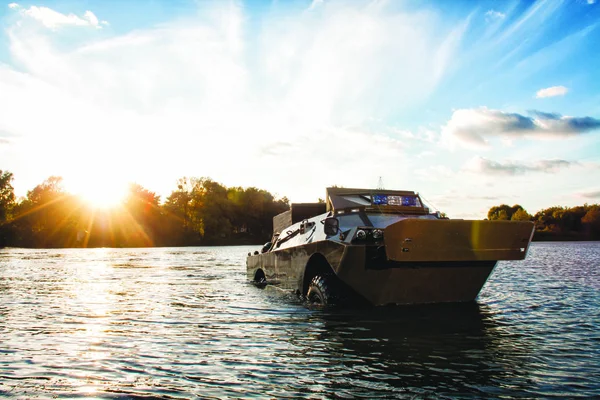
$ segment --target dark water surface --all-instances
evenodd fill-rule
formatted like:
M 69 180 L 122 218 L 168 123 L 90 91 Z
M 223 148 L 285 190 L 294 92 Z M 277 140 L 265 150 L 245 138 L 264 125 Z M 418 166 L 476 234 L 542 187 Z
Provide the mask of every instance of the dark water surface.
M 20 398 L 183 398 L 296 397 L 319 398 L 378 398 L 600 397 L 600 242 L 580 243 L 533 243 L 526 261 L 500 263 L 475 304 L 329 311 L 307 309 L 295 297 L 271 288 L 259 289 L 245 281 L 245 255 L 252 247 L 128 249 L 0 250 L 0 396 Z

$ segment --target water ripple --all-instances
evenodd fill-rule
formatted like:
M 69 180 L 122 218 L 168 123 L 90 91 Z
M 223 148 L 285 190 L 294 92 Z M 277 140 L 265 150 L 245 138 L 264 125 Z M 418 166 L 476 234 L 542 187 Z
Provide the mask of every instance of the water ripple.
M 367 398 L 600 397 L 600 243 L 534 243 L 525 262 L 501 262 L 475 304 L 326 311 L 307 309 L 296 297 L 276 290 L 256 288 L 246 282 L 244 262 L 251 247 L 135 249 L 0 250 L 0 396 L 20 398 L 41 397 L 154 399 L 267 397 L 278 398 Z

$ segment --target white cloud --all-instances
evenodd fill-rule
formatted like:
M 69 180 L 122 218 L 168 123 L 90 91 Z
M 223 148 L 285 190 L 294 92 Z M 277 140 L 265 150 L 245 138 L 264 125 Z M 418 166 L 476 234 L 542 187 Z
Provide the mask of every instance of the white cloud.
M 493 21 L 502 20 L 507 16 L 503 13 L 492 9 L 490 10 L 489 10 L 485 13 L 486 21 L 490 22 Z
M 451 64 L 465 29 L 464 24 L 446 32 L 437 39 L 427 27 L 435 26 L 438 21 L 435 15 L 423 12 L 413 13 L 389 12 L 382 6 L 356 7 L 338 3 L 331 3 L 315 12 L 274 20 L 265 26 L 261 40 L 259 57 L 264 61 L 262 75 L 271 84 L 266 87 L 269 96 L 284 93 L 283 106 L 302 117 L 308 115 L 323 122 L 355 124 L 364 122 L 367 118 L 376 118 L 386 116 L 399 109 L 416 107 L 426 100 L 446 73 Z
M 244 24 L 254 20 L 236 2 L 199 2 L 201 9 L 175 21 L 106 38 L 109 32 L 93 29 L 59 30 L 69 23 L 82 28 L 107 25 L 96 14 L 52 14 L 56 19 L 35 19 L 21 8 L 13 12 L 15 24 L 6 27 L 8 64 L 0 65 L 0 131 L 10 133 L 10 146 L 1 146 L 0 158 L 14 175 L 21 194 L 52 174 L 64 176 L 66 180 L 112 178 L 116 181 L 135 181 L 164 196 L 175 188 L 175 180 L 182 176 L 209 176 L 223 184 L 261 187 L 297 201 L 315 201 L 327 185 L 375 187 L 381 175 L 387 187 L 422 191 L 427 197 L 464 184 L 457 176 L 465 153 L 455 152 L 451 161 L 438 145 L 440 132 L 407 126 L 407 121 L 422 116 L 428 102 L 458 62 L 468 62 L 459 54 L 470 20 L 454 23 L 432 9 L 405 11 L 399 3 L 377 1 L 362 5 L 327 1 L 310 11 L 281 9 L 261 15 L 260 31 Z M 504 128 L 489 136 L 486 128 L 507 119 L 503 112 L 491 110 L 492 116 L 476 110 L 462 120 L 460 112 L 449 121 L 447 133 L 464 133 L 472 128 L 484 144 L 495 137 L 521 137 L 535 132 L 507 134 Z M 466 196 L 498 178 L 471 174 Z M 476 200 L 456 201 L 444 210 L 456 214 L 456 209 L 479 210 L 480 206 Z M 520 117 L 568 127 L 567 117 Z M 444 107 L 442 101 L 427 115 L 432 117 Z M 559 129 L 537 127 L 534 135 Z M 590 127 L 594 119 L 573 119 Z M 421 179 L 414 172 L 432 166 L 423 172 L 428 179 Z M 481 119 L 474 127 L 469 118 L 474 115 Z M 543 155 L 560 160 L 562 154 Z
M 443 142 L 452 143 L 455 139 L 468 147 L 489 148 L 490 144 L 488 138 L 496 136 L 512 139 L 523 138 L 557 138 L 580 135 L 600 128 L 600 120 L 590 117 L 575 117 L 565 116 L 555 113 L 547 113 L 536 111 L 530 111 L 531 116 L 526 116 L 516 113 L 509 113 L 483 107 L 475 109 L 461 109 L 454 111 L 450 120 L 442 129 Z
M 600 199 L 600 190 L 596 189 L 595 190 L 591 190 L 584 192 L 578 193 L 579 197 L 581 197 L 585 199 L 589 199 L 596 200 Z
M 439 40 L 430 32 L 437 20 L 434 14 L 389 12 L 384 9 L 328 5 L 315 11 L 268 21 L 257 41 L 250 41 L 245 35 L 243 8 L 235 6 L 207 6 L 196 17 L 103 40 L 96 39 L 70 48 L 57 44 L 55 34 L 28 24 L 16 24 L 8 29 L 12 62 L 20 68 L 0 67 L 0 108 L 3 112 L 0 128 L 21 137 L 14 144 L 13 165 L 23 164 L 21 157 L 33 157 L 47 167 L 36 171 L 14 170 L 19 182 L 29 189 L 52 173 L 64 176 L 110 174 L 121 180 L 134 180 L 162 194 L 173 189 L 174 180 L 184 175 L 210 176 L 229 185 L 256 185 L 306 202 L 322 195 L 321 188 L 333 182 L 347 186 L 375 186 L 381 171 L 395 171 L 405 166 L 405 143 L 408 131 L 398 132 L 398 138 L 387 130 L 366 130 L 369 119 L 387 115 L 402 106 L 417 108 L 436 87 L 451 59 L 464 29 L 449 31 L 452 41 Z M 55 28 L 67 24 L 96 26 L 103 23 L 91 12 L 79 17 L 40 7 L 30 7 L 21 16 Z M 298 176 L 311 179 L 314 194 L 296 184 Z
M 532 162 L 523 162 L 510 160 L 502 162 L 493 161 L 479 156 L 471 159 L 462 167 L 464 171 L 479 173 L 486 175 L 508 175 L 506 176 L 522 175 L 533 172 L 554 173 L 562 169 L 579 164 L 577 163 L 559 159 L 547 160 L 540 160 Z
M 536 98 L 543 98 L 559 96 L 563 96 L 568 92 L 568 88 L 564 86 L 555 86 L 547 88 L 541 89 L 536 93 Z
M 52 29 L 56 29 L 62 26 L 92 26 L 97 28 L 101 28 L 100 24 L 101 24 L 95 14 L 89 10 L 84 13 L 83 17 L 79 17 L 73 13 L 63 14 L 47 7 L 32 6 L 26 9 L 21 8 L 17 3 L 12 3 L 8 6 L 13 9 L 19 9 L 19 12 L 24 16 L 36 20 L 48 28 Z M 101 23 L 105 24 L 106 20 Z
M 96 17 L 94 13 L 88 10 L 88 11 L 85 12 L 83 18 L 89 21 L 90 25 L 98 27 L 99 25 L 99 21 L 97 17 Z

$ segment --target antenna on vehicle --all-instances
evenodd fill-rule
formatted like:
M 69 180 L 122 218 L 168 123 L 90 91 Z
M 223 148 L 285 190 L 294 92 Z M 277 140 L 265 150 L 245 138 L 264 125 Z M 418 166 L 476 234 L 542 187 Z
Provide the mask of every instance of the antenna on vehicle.
M 377 190 L 384 190 L 384 187 L 382 178 L 380 175 L 377 187 Z

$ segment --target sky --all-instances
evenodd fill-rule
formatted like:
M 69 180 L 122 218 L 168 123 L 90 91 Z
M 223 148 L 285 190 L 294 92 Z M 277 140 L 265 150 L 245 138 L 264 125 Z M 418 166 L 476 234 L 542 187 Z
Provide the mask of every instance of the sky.
M 413 190 L 452 218 L 484 218 L 490 206 L 521 204 L 530 214 L 552 206 L 571 206 L 600 202 L 600 5 L 596 0 L 542 1 L 239 1 L 129 0 L 0 2 L 0 170 L 13 172 L 15 193 L 22 196 L 52 175 L 62 176 L 70 192 L 102 189 L 108 192 L 134 181 L 165 198 L 176 188 L 179 177 L 209 177 L 227 186 L 257 187 L 294 202 L 312 202 L 323 197 L 327 186 Z

